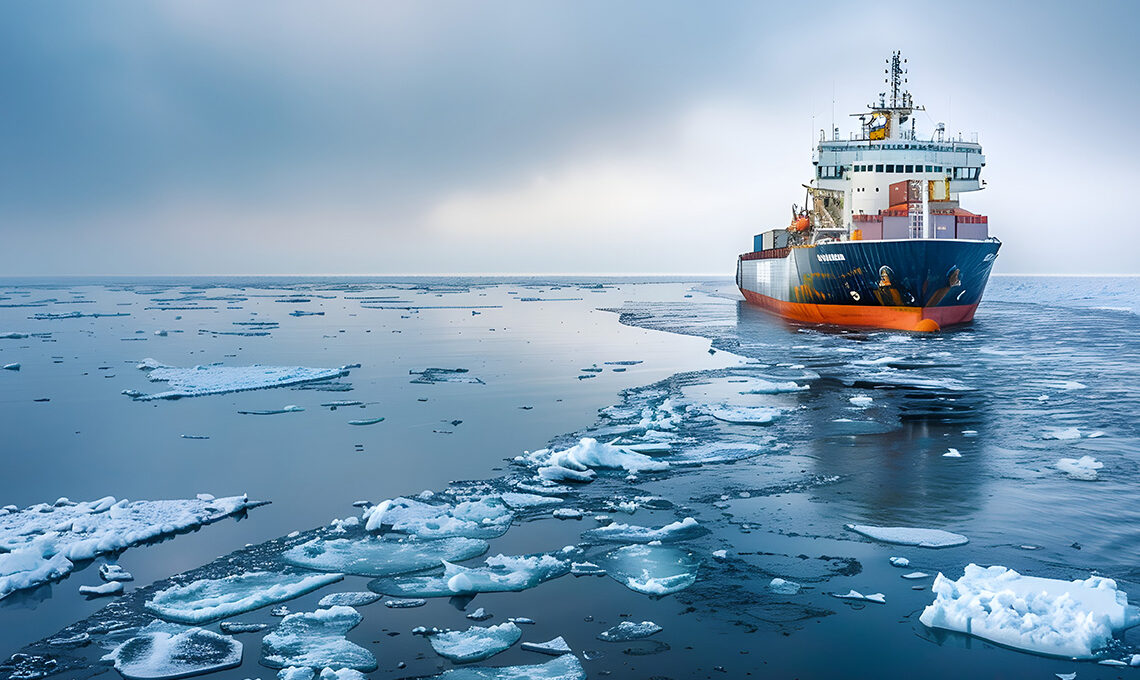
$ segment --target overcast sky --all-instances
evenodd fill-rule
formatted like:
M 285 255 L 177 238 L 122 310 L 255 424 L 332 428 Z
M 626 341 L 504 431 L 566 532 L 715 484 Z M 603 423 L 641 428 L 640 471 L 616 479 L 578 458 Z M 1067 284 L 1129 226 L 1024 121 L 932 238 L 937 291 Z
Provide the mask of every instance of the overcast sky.
M 964 207 L 990 215 L 990 231 L 1004 240 L 999 273 L 1140 273 L 1140 233 L 1134 197 L 1140 174 L 1133 155 L 1140 99 L 1136 3 L 803 3 L 630 1 L 310 2 L 231 0 L 56 2 L 45 0 L 0 5 L 0 271 L 5 275 L 576 273 L 731 273 L 755 232 L 784 225 L 811 172 L 811 150 L 821 128 L 851 129 L 849 118 L 882 92 L 883 63 L 893 49 L 904 50 L 922 134 L 942 120 L 952 133 L 977 131 L 987 158 L 986 191 L 964 195 Z

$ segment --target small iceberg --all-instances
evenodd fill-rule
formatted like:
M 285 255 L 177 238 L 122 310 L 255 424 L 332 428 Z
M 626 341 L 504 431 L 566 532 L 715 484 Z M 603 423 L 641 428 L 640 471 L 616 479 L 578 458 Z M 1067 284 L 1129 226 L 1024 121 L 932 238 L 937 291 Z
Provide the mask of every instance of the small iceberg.
M 266 606 L 289 600 L 341 580 L 341 574 L 287 574 L 257 571 L 216 579 L 203 579 L 184 585 L 171 587 L 158 592 L 143 605 L 147 610 L 168 621 L 190 624 L 199 624 L 234 616 Z
M 609 576 L 638 593 L 659 597 L 680 591 L 695 583 L 700 562 L 691 552 L 677 548 L 657 545 L 632 545 L 616 549 L 605 554 L 598 560 Z
M 663 631 L 662 627 L 651 621 L 644 621 L 637 623 L 630 621 L 623 621 L 617 625 L 606 630 L 596 636 L 600 640 L 608 642 L 624 642 L 644 639 Z
M 768 585 L 768 588 L 771 592 L 782 595 L 793 595 L 798 594 L 802 587 L 800 584 L 777 577 L 772 579 Z
M 122 582 L 134 581 L 134 576 L 115 563 L 106 563 L 99 566 L 99 575 L 101 579 L 107 582 L 115 581 Z
M 485 660 L 511 647 L 521 638 L 521 630 L 514 623 L 506 622 L 495 626 L 487 627 L 472 626 L 465 631 L 451 631 L 429 634 L 428 639 L 433 649 L 440 655 L 456 663 L 470 663 Z
M 148 395 L 141 395 L 132 397 L 139 401 L 200 396 L 270 388 L 327 380 L 347 375 L 348 371 L 340 368 L 316 368 L 254 365 L 237 367 L 214 365 L 179 368 L 162 365 L 152 359 L 147 359 L 139 365 L 140 369 L 149 370 L 148 379 L 153 382 L 166 382 L 170 389 L 164 392 Z
M 379 600 L 381 596 L 375 593 L 369 592 L 341 592 L 339 593 L 332 593 L 321 598 L 318 603 L 318 606 L 323 608 L 337 605 L 355 607 L 371 604 Z
M 276 629 L 264 637 L 262 642 L 261 663 L 271 668 L 285 668 L 293 666 L 316 668 L 329 668 L 336 670 L 347 668 L 368 672 L 377 669 L 377 660 L 370 651 L 348 640 L 345 636 L 347 632 L 359 624 L 362 618 L 354 608 L 342 606 L 336 606 L 315 611 L 290 614 L 284 618 Z
M 1086 455 L 1079 459 L 1067 458 L 1063 458 L 1058 461 L 1056 465 L 1057 469 L 1074 479 L 1085 481 L 1095 481 L 1098 476 L 1098 470 L 1103 469 L 1104 463 L 1097 461 L 1094 457 Z
M 243 644 L 227 636 L 198 628 L 193 628 L 177 633 L 161 630 L 147 632 L 145 627 L 142 634 L 129 639 L 104 656 L 102 660 L 113 662 L 115 668 L 126 680 L 172 680 L 236 667 L 241 665 Z
M 852 589 L 847 594 L 831 593 L 833 597 L 840 599 L 856 601 L 865 601 L 883 604 L 886 602 L 885 597 L 882 593 L 876 593 L 865 595 Z
M 375 577 L 389 576 L 420 571 L 440 566 L 442 562 L 462 561 L 484 554 L 488 548 L 487 541 L 462 537 L 433 540 L 422 540 L 411 537 L 397 539 L 367 537 L 358 539 L 333 539 L 317 538 L 284 551 L 283 559 L 292 565 L 315 570 Z
M 379 579 L 368 584 L 370 589 L 395 597 L 438 597 L 496 592 L 515 592 L 532 588 L 544 582 L 567 574 L 571 570 L 569 562 L 549 554 L 510 556 L 500 554 L 486 559 L 484 567 L 470 568 L 445 562 L 444 574 L 439 576 L 413 576 L 394 579 Z
M 124 587 L 121 582 L 111 581 L 95 586 L 81 585 L 78 590 L 80 594 L 90 598 L 114 596 L 123 594 Z
M 430 680 L 586 680 L 587 675 L 577 658 L 571 654 L 567 654 L 543 664 L 517 666 L 461 668 L 448 670 L 441 674 L 432 676 Z
M 546 654 L 552 656 L 560 656 L 571 652 L 572 651 L 566 642 L 563 637 L 559 636 L 555 638 L 545 642 L 536 643 L 532 642 L 524 642 L 521 646 L 522 650 Z
M 952 581 L 940 573 L 932 584 L 935 601 L 923 610 L 919 620 L 926 626 L 966 633 L 1006 646 L 1037 654 L 1074 658 L 1092 658 L 1109 643 L 1115 633 L 1140 623 L 1140 610 L 1128 603 L 1127 595 L 1110 579 L 1094 576 L 1084 580 L 1067 581 L 1022 575 L 1003 566 L 982 567 L 969 563 L 960 579 Z
M 968 542 L 968 537 L 938 529 L 902 527 L 885 527 L 847 524 L 846 529 L 881 542 L 902 545 L 930 548 L 942 548 L 963 545 Z
M 680 521 L 656 528 L 616 523 L 586 531 L 582 534 L 583 540 L 597 542 L 634 543 L 648 543 L 655 542 L 667 543 L 688 540 L 710 533 L 693 518 L 688 517 Z
M 549 468 L 563 475 L 542 474 L 543 478 L 553 481 L 564 479 L 570 481 L 591 481 L 594 469 L 618 469 L 634 474 L 644 472 L 664 470 L 668 468 L 668 463 L 644 454 L 632 451 L 627 448 L 599 442 L 592 438 L 582 438 L 578 444 L 561 451 L 555 451 L 544 449 L 531 453 L 524 458 L 541 468 Z M 584 480 L 577 477 L 589 477 Z

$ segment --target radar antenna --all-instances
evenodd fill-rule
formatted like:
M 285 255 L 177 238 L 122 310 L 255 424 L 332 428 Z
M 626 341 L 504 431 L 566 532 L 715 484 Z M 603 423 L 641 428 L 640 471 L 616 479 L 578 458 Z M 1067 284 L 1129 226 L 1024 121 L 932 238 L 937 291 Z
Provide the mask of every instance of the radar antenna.
M 909 92 L 905 91 L 904 87 L 907 81 L 906 59 L 901 59 L 901 52 L 896 50 L 888 61 L 890 68 L 885 71 L 888 75 L 886 82 L 890 87 L 891 97 L 891 108 L 906 108 L 910 106 L 911 98 Z

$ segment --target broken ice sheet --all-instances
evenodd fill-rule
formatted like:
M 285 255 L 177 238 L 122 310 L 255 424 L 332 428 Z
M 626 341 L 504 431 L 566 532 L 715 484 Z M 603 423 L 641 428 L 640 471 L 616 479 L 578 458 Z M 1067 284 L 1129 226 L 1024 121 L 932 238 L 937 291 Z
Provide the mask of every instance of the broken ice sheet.
M 644 621 L 637 623 L 630 621 L 623 621 L 617 625 L 606 630 L 596 636 L 600 640 L 608 642 L 623 642 L 643 639 L 662 631 L 662 627 L 651 621 Z
M 487 558 L 483 567 L 470 568 L 445 562 L 444 574 L 432 576 L 413 576 L 390 579 L 381 579 L 368 583 L 371 590 L 395 597 L 435 597 L 494 592 L 515 592 L 532 588 L 544 582 L 567 574 L 570 570 L 570 562 L 554 555 L 542 553 L 532 555 L 514 556 L 498 555 Z M 578 551 L 562 552 L 567 556 Z
M 488 496 L 477 500 L 463 501 L 453 506 L 445 504 L 432 504 L 409 498 L 401 497 L 385 501 L 364 510 L 362 518 L 368 531 L 376 532 L 387 528 L 396 532 L 411 534 L 424 538 L 464 537 L 469 538 L 492 538 L 500 536 L 508 530 L 513 520 L 513 513 L 500 497 Z
M 1094 457 L 1086 455 L 1079 459 L 1067 458 L 1061 458 L 1056 465 L 1057 469 L 1063 472 L 1071 478 L 1083 481 L 1095 481 L 1098 476 L 1098 470 L 1102 469 L 1104 464 L 1096 460 Z
M 249 501 L 246 496 L 185 500 L 138 501 L 119 500 L 108 496 L 101 499 L 77 503 L 62 499 L 53 504 L 40 504 L 0 514 L 0 600 L 15 591 L 34 587 L 64 577 L 74 569 L 73 562 L 93 559 L 97 556 L 120 552 L 127 548 L 199 527 L 263 504 Z
M 707 529 L 703 528 L 694 518 L 688 517 L 683 520 L 657 528 L 615 523 L 583 532 L 582 538 L 587 541 L 613 542 L 620 543 L 648 543 L 656 541 L 664 543 L 675 542 L 693 539 L 709 533 Z
M 291 614 L 285 617 L 274 631 L 265 636 L 262 642 L 261 663 L 271 668 L 284 668 L 292 666 L 339 669 L 349 668 L 367 672 L 377 669 L 377 660 L 370 651 L 348 640 L 345 635 L 363 619 L 353 607 L 335 606 L 330 608 Z
M 514 623 L 506 622 L 495 626 L 487 627 L 473 626 L 464 631 L 447 631 L 428 635 L 428 639 L 433 649 L 440 655 L 456 663 L 470 663 L 487 659 L 509 648 L 521 638 L 521 631 Z
M 848 524 L 844 528 L 881 542 L 930 548 L 942 548 L 962 545 L 968 543 L 968 538 L 962 535 L 938 529 L 903 527 L 885 527 Z
M 242 644 L 227 636 L 198 628 L 192 628 L 178 633 L 163 631 L 145 632 L 124 642 L 102 659 L 114 663 L 115 668 L 126 680 L 170 680 L 237 667 L 242 663 Z
M 573 481 L 589 481 L 592 477 L 592 473 L 584 480 L 575 477 L 590 473 L 595 469 L 617 469 L 636 474 L 641 472 L 666 470 L 669 466 L 667 462 L 609 443 L 602 443 L 589 437 L 581 439 L 575 446 L 559 451 L 545 449 L 539 450 L 520 458 L 543 469 L 547 468 L 566 473 L 562 476 L 552 476 L 544 474 L 544 478 L 550 480 L 569 479 Z
M 451 669 L 435 676 L 431 676 L 431 680 L 586 680 L 587 676 L 578 659 L 573 654 L 566 654 L 543 664 L 500 667 L 478 667 Z
M 737 406 L 726 405 L 708 406 L 708 413 L 718 420 L 734 424 L 753 425 L 765 425 L 770 424 L 783 413 L 782 409 L 767 407 Z
M 188 368 L 180 368 L 165 366 L 152 359 L 148 359 L 138 365 L 141 370 L 149 370 L 148 379 L 153 382 L 167 382 L 170 390 L 154 394 L 133 396 L 139 401 L 199 396 L 278 387 L 331 379 L 346 375 L 349 371 L 339 368 L 316 368 L 254 365 L 237 367 L 217 365 L 199 366 Z
M 547 641 L 538 643 L 530 642 L 524 642 L 521 646 L 522 650 L 546 654 L 552 656 L 558 656 L 571 652 L 570 648 L 563 637 L 559 636 Z
M 633 591 L 652 596 L 662 596 L 682 590 L 695 583 L 700 562 L 691 552 L 677 548 L 655 545 L 632 545 L 616 549 L 601 556 L 597 562 L 607 570 L 607 574 Z
M 338 605 L 350 606 L 355 607 L 371 604 L 379 600 L 381 596 L 375 593 L 369 592 L 342 592 L 338 593 L 332 593 L 321 598 L 317 605 L 321 607 L 328 607 Z
M 294 598 L 340 580 L 342 574 L 285 574 L 261 571 L 256 571 L 217 579 L 204 579 L 159 591 L 144 604 L 146 609 L 169 621 L 198 624 L 233 616 Z
M 337 572 L 376 577 L 416 572 L 440 566 L 442 562 L 462 561 L 485 553 L 489 547 L 486 541 L 461 537 L 432 540 L 423 540 L 412 537 L 395 539 L 368 536 L 356 539 L 333 539 L 317 538 L 289 549 L 283 555 L 284 560 L 293 565 L 320 571 Z
M 485 384 L 482 380 L 469 374 L 469 370 L 464 368 L 437 368 L 433 367 L 417 371 L 413 370 L 409 371 L 410 375 L 418 376 L 409 382 L 416 384 L 457 383 L 478 384 Z

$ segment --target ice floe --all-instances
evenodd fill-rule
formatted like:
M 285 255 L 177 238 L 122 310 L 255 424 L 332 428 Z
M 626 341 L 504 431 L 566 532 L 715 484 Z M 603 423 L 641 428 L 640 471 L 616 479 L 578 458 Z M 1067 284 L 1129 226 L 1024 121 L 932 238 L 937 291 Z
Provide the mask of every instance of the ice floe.
M 331 593 L 321 598 L 317 605 L 321 607 L 329 607 L 339 605 L 355 607 L 371 604 L 379 600 L 381 596 L 372 592 L 342 592 L 338 593 Z
M 462 561 L 485 553 L 489 547 L 485 540 L 459 537 L 431 540 L 423 540 L 411 537 L 397 539 L 368 536 L 356 539 L 335 539 L 317 538 L 289 549 L 283 553 L 284 560 L 293 565 L 316 570 L 377 577 L 415 572 L 440 566 L 442 562 Z
M 771 381 L 759 378 L 750 378 L 748 381 L 747 389 L 742 390 L 740 394 L 776 394 L 802 391 L 810 389 L 810 385 L 801 385 L 793 381 Z
M 902 557 L 897 557 L 893 556 L 889 558 L 889 562 L 892 566 L 901 568 L 905 568 L 910 566 L 910 562 L 908 558 Z
M 564 502 L 561 498 L 526 493 L 510 492 L 506 492 L 500 495 L 504 502 L 511 508 L 520 509 L 560 504 Z
M 262 639 L 261 663 L 271 668 L 284 668 L 293 666 L 340 669 L 349 668 L 367 672 L 377 669 L 376 657 L 370 651 L 348 640 L 345 636 L 347 632 L 359 624 L 362 618 L 354 608 L 342 606 L 335 606 L 327 609 L 291 614 L 285 617 L 276 629 Z
M 401 578 L 377 580 L 369 583 L 369 589 L 392 596 L 403 597 L 436 597 L 494 592 L 523 591 L 570 572 L 570 562 L 554 555 L 544 554 L 514 556 L 498 555 L 487 558 L 484 566 L 471 568 L 445 562 L 444 574 L 436 576 L 410 576 Z M 564 550 L 563 554 L 572 554 Z
M 100 578 L 107 582 L 115 581 L 122 582 L 134 581 L 134 576 L 115 563 L 106 563 L 99 566 L 99 574 Z
M 473 667 L 450 669 L 439 675 L 431 676 L 431 680 L 586 680 L 587 676 L 578 659 L 573 654 L 567 654 L 543 664 L 500 667 Z
M 162 630 L 145 632 L 126 641 L 104 656 L 103 660 L 113 662 L 115 668 L 126 680 L 170 680 L 237 667 L 242 661 L 242 644 L 227 636 L 197 628 L 192 628 L 178 633 Z
M 618 469 L 635 474 L 648 471 L 660 471 L 668 468 L 667 462 L 609 443 L 601 443 L 595 439 L 586 437 L 570 448 L 559 451 L 544 449 L 526 455 L 523 459 L 539 467 L 539 473 L 545 479 L 553 481 L 589 481 L 593 478 L 595 469 Z
M 707 412 L 715 418 L 728 423 L 750 425 L 765 425 L 770 424 L 783 413 L 782 409 L 767 407 L 759 407 L 739 406 L 720 405 L 709 407 Z
M 139 364 L 140 369 L 149 370 L 148 379 L 153 382 L 166 382 L 171 389 L 164 392 L 132 397 L 140 401 L 198 396 L 270 388 L 326 380 L 347 375 L 348 371 L 340 368 L 317 368 L 274 366 L 230 366 L 214 365 L 180 368 L 165 366 L 150 358 Z
M 1042 436 L 1043 439 L 1050 440 L 1075 440 L 1081 438 L 1081 434 L 1079 429 L 1075 427 L 1069 427 L 1071 428 L 1051 429 L 1046 431 Z
M 1057 469 L 1074 479 L 1085 481 L 1095 481 L 1098 476 L 1098 470 L 1102 469 L 1104 464 L 1091 456 L 1087 455 L 1079 459 L 1067 458 L 1063 458 L 1058 461 L 1056 465 Z
M 962 545 L 968 543 L 968 538 L 962 535 L 938 529 L 903 527 L 887 527 L 849 524 L 845 526 L 849 530 L 882 542 L 900 545 L 906 545 L 929 548 L 942 548 Z
M 653 596 L 664 596 L 684 589 L 695 583 L 700 562 L 691 552 L 677 548 L 657 545 L 632 545 L 616 549 L 601 556 L 598 561 L 611 577 L 635 592 Z
M 958 449 L 949 446 L 948 452 L 942 454 L 943 457 L 954 458 L 960 458 L 963 456 Z
M 414 370 L 409 371 L 410 375 L 418 376 L 409 382 L 416 384 L 458 383 L 477 384 L 485 384 L 482 380 L 469 374 L 469 370 L 464 368 L 427 368 L 418 371 Z
M 584 540 L 591 541 L 626 543 L 648 543 L 656 541 L 664 543 L 688 540 L 707 534 L 708 530 L 703 527 L 693 518 L 689 517 L 682 520 L 657 528 L 615 523 L 586 531 L 582 536 Z
M 623 642 L 644 639 L 662 631 L 662 627 L 651 621 L 644 621 L 637 623 L 630 621 L 622 621 L 621 623 L 598 634 L 597 639 L 608 642 Z
M 920 620 L 925 626 L 967 633 L 996 643 L 1039 654 L 1075 658 L 1090 658 L 1107 645 L 1114 633 L 1140 623 L 1140 614 L 1136 607 L 1128 604 L 1127 595 L 1110 579 L 1094 576 L 1084 580 L 1067 581 L 1022 575 L 1003 566 L 981 567 L 972 563 L 965 567 L 963 576 L 955 582 L 939 573 L 931 587 L 936 599 L 921 613 Z
M 865 595 L 852 589 L 847 594 L 832 593 L 832 596 L 840 599 L 856 601 L 865 601 L 883 604 L 887 601 L 882 593 L 876 593 Z
M 514 623 L 506 622 L 495 626 L 487 627 L 473 626 L 464 631 L 448 631 L 430 634 L 427 637 L 433 649 L 440 655 L 456 663 L 470 663 L 487 659 L 511 647 L 521 638 L 521 630 Z
M 241 496 L 213 499 L 142 501 L 117 500 L 109 496 L 97 500 L 75 503 L 62 499 L 54 504 L 40 504 L 0 514 L 0 600 L 15 591 L 30 588 L 65 576 L 74 569 L 74 562 L 90 560 L 98 556 L 120 552 L 124 549 L 208 524 L 262 504 Z
M 496 496 L 488 496 L 477 500 L 463 501 L 453 506 L 445 504 L 432 504 L 409 498 L 401 497 L 384 501 L 363 511 L 366 530 L 373 532 L 387 530 L 429 538 L 461 537 L 472 538 L 494 538 L 506 532 L 513 520 L 513 513 L 502 499 Z
M 572 651 L 566 642 L 563 637 L 559 636 L 545 642 L 536 643 L 534 642 L 526 642 L 522 643 L 521 648 L 526 651 L 530 651 L 545 654 L 552 656 L 558 656 L 569 653 Z
M 772 579 L 768 585 L 768 589 L 774 593 L 784 595 L 794 595 L 798 593 L 802 587 L 800 584 L 777 577 Z
M 180 623 L 199 624 L 233 616 L 294 598 L 340 580 L 342 574 L 285 574 L 263 571 L 256 571 L 215 579 L 204 579 L 162 590 L 145 602 L 145 608 L 164 619 Z

